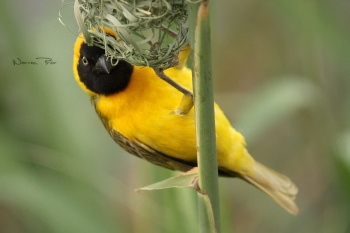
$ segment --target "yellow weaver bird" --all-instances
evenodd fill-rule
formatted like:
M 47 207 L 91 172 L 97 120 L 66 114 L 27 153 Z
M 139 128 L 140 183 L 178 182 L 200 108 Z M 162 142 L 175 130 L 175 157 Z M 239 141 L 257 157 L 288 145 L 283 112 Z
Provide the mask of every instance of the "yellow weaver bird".
M 89 95 L 102 122 L 113 139 L 128 152 L 157 165 L 174 170 L 187 171 L 196 166 L 197 162 L 195 119 L 193 108 L 186 114 L 178 114 L 175 110 L 182 98 L 183 94 L 157 76 L 152 68 L 134 66 L 120 59 L 117 65 L 113 66 L 110 60 L 106 58 L 104 49 L 97 46 L 87 46 L 81 34 L 76 41 L 74 49 L 73 70 L 75 78 L 82 89 Z M 298 208 L 294 201 L 298 189 L 289 178 L 255 161 L 245 148 L 246 144 L 244 137 L 232 127 L 219 106 L 215 104 L 215 118 L 218 170 L 221 175 L 241 178 L 265 192 L 290 213 L 297 214 Z M 179 84 L 192 91 L 192 72 L 185 65 L 188 53 L 188 49 L 179 55 L 181 65 L 166 70 L 165 74 Z M 105 29 L 109 36 L 117 37 L 111 30 Z

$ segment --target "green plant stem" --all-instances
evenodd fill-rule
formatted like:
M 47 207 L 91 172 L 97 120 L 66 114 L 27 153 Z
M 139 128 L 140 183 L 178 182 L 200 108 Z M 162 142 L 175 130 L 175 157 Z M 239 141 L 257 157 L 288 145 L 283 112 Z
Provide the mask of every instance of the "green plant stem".
M 210 23 L 209 16 L 208 1 L 202 1 L 199 6 L 196 15 L 195 28 L 193 25 L 194 12 L 196 11 L 196 7 L 189 3 L 189 14 L 191 37 L 191 49 L 194 49 L 193 58 L 193 71 L 194 101 L 196 121 L 197 146 L 198 154 L 199 180 L 199 187 L 209 196 L 211 207 L 199 196 L 198 200 L 199 210 L 199 224 L 200 232 L 220 232 L 220 212 L 219 203 L 218 180 L 218 169 L 216 151 L 215 121 L 214 114 L 214 105 L 213 88 L 212 69 L 211 56 Z M 210 212 L 207 208 L 212 208 L 214 219 L 214 223 L 211 222 Z M 194 29 L 194 36 L 193 33 L 193 27 Z

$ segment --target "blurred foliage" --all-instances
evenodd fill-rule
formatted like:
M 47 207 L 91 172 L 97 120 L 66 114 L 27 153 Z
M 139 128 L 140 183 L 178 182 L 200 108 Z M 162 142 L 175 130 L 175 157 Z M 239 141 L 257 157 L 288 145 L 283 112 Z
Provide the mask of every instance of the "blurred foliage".
M 350 26 L 350 4 L 348 0 L 246 1 L 222 1 L 218 3 L 214 33 L 214 64 L 216 99 L 236 129 L 246 135 L 249 151 L 257 160 L 291 177 L 301 190 L 296 200 L 301 210 L 299 215 L 295 217 L 288 214 L 265 195 L 238 179 L 220 179 L 220 193 L 222 217 L 222 232 L 350 232 L 350 149 L 350 91 Z M 61 1 L 14 1 L 3 1 L 0 11 L 0 49 L 0 179 L 0 232 L 197 232 L 197 205 L 196 194 L 190 190 L 167 190 L 154 193 L 138 194 L 133 190 L 164 179 L 175 174 L 126 154 L 115 144 L 105 131 L 88 99 L 75 82 L 71 70 L 73 44 L 76 37 L 58 22 L 58 11 L 62 5 Z M 37 65 L 13 65 L 13 59 L 19 58 L 23 61 L 36 61 L 36 57 L 48 57 L 56 61 L 56 65 L 46 65 L 39 61 Z M 63 11 L 64 21 L 73 32 L 77 32 L 72 9 L 69 5 Z

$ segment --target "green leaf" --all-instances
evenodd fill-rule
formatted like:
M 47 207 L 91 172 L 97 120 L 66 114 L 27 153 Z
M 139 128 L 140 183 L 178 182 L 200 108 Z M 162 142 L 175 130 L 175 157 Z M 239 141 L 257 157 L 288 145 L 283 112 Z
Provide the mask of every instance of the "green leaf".
M 172 177 L 168 179 L 152 184 L 142 188 L 137 189 L 136 191 L 140 192 L 141 191 L 147 191 L 160 190 L 172 188 L 193 188 L 199 191 L 199 188 L 197 184 L 198 178 L 198 170 L 199 169 L 195 168 L 185 173 L 183 173 L 175 177 Z

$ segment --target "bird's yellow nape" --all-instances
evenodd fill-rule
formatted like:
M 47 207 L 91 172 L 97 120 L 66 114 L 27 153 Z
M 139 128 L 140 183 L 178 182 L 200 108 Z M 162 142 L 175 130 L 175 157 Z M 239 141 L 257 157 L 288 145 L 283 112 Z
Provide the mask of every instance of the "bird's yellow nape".
M 186 68 L 186 62 L 187 64 L 188 57 L 190 53 L 190 46 L 188 45 L 183 48 L 182 49 L 179 54 L 178 56 L 179 62 L 177 66 L 175 66 L 175 68 L 180 69 L 184 68 L 185 66 Z

